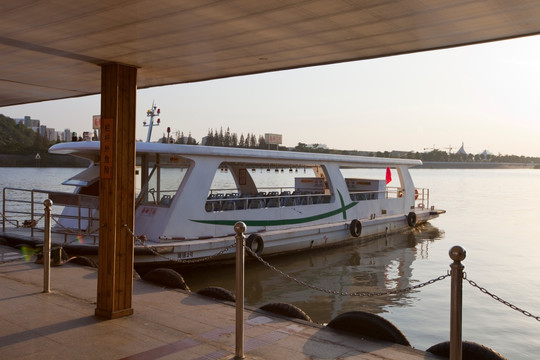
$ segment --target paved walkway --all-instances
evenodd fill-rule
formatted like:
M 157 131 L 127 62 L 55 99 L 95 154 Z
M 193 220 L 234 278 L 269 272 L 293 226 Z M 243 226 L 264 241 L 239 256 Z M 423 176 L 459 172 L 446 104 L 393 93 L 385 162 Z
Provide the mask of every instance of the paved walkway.
M 72 264 L 51 268 L 51 293 L 43 293 L 43 267 L 14 256 L 13 249 L 0 246 L 0 250 L 11 254 L 8 262 L 0 263 L 0 359 L 123 359 L 136 360 L 159 359 L 233 359 L 235 354 L 235 309 L 234 304 L 215 301 L 189 292 L 164 289 L 141 280 L 134 280 L 133 316 L 111 320 L 104 320 L 94 316 L 97 284 L 97 270 Z M 245 359 L 389 359 L 410 360 L 439 358 L 420 351 L 398 345 L 361 339 L 331 329 L 301 321 L 287 320 L 258 311 L 245 310 Z

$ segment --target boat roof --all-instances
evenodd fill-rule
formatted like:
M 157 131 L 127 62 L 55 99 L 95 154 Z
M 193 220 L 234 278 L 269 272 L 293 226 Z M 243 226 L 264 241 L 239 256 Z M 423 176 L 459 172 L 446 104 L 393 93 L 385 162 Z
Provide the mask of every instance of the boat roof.
M 348 167 L 376 167 L 399 166 L 413 167 L 422 164 L 421 160 L 409 159 L 387 158 L 320 153 L 315 153 L 253 149 L 176 144 L 136 142 L 136 151 L 138 155 L 144 154 L 149 155 L 163 154 L 183 156 L 188 158 L 193 157 L 214 157 L 221 158 L 227 162 L 248 162 L 262 165 L 277 164 L 289 164 L 308 165 L 322 163 L 337 163 L 341 166 Z M 68 142 L 56 144 L 49 149 L 49 153 L 56 154 L 66 154 L 89 159 L 95 163 L 99 162 L 100 141 L 84 141 L 82 142 Z

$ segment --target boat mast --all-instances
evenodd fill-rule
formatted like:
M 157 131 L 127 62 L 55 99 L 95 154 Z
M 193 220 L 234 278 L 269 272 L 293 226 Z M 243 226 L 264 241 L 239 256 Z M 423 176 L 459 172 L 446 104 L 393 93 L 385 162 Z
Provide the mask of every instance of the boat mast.
M 147 135 L 147 139 L 146 142 L 150 142 L 152 131 L 153 126 L 159 126 L 160 122 L 160 121 L 159 117 L 154 125 L 154 116 L 159 116 L 160 114 L 160 109 L 156 110 L 157 106 L 155 105 L 153 100 L 151 109 L 147 110 L 147 117 L 151 117 L 148 125 L 146 121 L 143 122 L 143 126 L 147 126 L 149 127 Z

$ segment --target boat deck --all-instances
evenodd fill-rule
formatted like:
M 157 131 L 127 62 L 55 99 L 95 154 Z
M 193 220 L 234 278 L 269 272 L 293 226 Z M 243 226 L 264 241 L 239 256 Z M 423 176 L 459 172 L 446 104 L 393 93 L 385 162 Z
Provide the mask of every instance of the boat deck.
M 70 264 L 51 268 L 51 293 L 42 293 L 43 267 L 32 262 L 26 262 L 15 249 L 0 245 L 3 261 L 0 265 L 0 300 L 2 307 L 0 314 L 0 352 L 3 358 L 32 359 L 52 358 L 59 359 L 128 359 L 132 360 L 161 359 L 232 359 L 235 354 L 235 308 L 233 303 L 220 302 L 184 291 L 164 289 L 138 279 L 134 280 L 133 315 L 113 320 L 102 320 L 94 316 L 97 284 L 97 273 L 96 269 Z M 256 310 L 245 309 L 244 313 L 245 329 L 245 354 L 247 359 L 389 359 L 438 359 L 439 357 L 399 345 L 363 339 L 317 325 L 298 320 L 289 320 Z

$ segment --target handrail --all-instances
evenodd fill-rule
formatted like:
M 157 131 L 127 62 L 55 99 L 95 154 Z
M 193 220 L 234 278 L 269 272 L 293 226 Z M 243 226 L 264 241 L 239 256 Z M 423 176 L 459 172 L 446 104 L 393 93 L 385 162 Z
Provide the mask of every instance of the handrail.
M 5 187 L 2 192 L 3 228 L 5 232 L 5 225 L 6 221 L 10 221 L 17 222 L 17 228 L 19 223 L 28 224 L 22 226 L 30 228 L 31 236 L 34 236 L 34 230 L 42 220 L 44 214 L 42 210 L 43 201 L 50 198 L 54 203 L 55 209 L 70 207 L 76 210 L 76 214 L 63 214 L 59 211 L 51 215 L 54 217 L 57 224 L 53 230 L 56 233 L 68 233 L 71 231 L 93 233 L 92 228 L 92 223 L 99 223 L 99 218 L 94 215 L 99 206 L 99 197 L 90 195 L 35 189 L 26 189 L 10 187 Z M 76 221 L 77 227 L 66 225 L 66 221 Z

